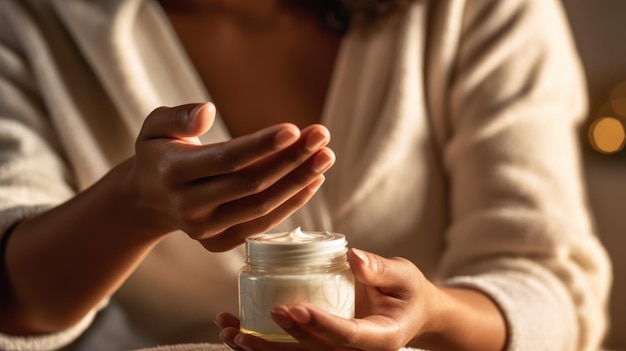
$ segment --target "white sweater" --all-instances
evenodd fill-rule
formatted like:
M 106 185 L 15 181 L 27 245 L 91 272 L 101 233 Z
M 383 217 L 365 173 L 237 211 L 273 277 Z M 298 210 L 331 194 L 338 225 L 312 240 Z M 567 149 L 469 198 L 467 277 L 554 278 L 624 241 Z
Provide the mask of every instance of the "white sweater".
M 385 255 L 410 258 L 432 281 L 478 289 L 490 295 L 505 313 L 510 331 L 509 350 L 597 350 L 605 329 L 605 307 L 610 278 L 609 260 L 593 234 L 582 186 L 576 131 L 586 109 L 582 75 L 560 6 L 556 0 L 417 0 L 401 21 L 393 22 L 370 36 L 348 35 L 342 42 L 321 122 L 330 129 L 337 160 L 320 192 L 302 209 L 275 230 L 288 230 L 300 225 L 304 230 L 330 230 L 347 234 L 351 246 Z M 0 234 L 19 220 L 59 204 L 90 185 L 133 152 L 133 142 L 146 115 L 158 106 L 211 100 L 157 2 L 146 0 L 1 0 L 0 5 Z M 156 343 L 217 340 L 211 321 L 217 311 L 236 311 L 236 274 L 242 263 L 242 248 L 220 254 L 209 253 L 182 233 L 174 233 L 158 245 L 112 299 L 128 317 L 128 331 Z M 0 335 L 0 349 L 52 350 L 70 341 L 89 326 L 93 313 L 73 329 L 53 335 L 21 338 Z M 206 143 L 228 140 L 230 134 L 220 119 L 202 139 Z M 124 348 L 111 340 L 109 350 Z

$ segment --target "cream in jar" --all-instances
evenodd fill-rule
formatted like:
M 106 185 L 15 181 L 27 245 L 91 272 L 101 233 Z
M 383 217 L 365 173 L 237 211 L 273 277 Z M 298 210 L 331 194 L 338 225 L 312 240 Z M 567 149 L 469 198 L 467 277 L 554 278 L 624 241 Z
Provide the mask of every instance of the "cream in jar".
M 273 341 L 292 342 L 296 341 L 271 319 L 270 311 L 274 306 L 302 302 L 307 302 L 331 313 L 346 318 L 354 318 L 354 280 L 346 258 L 347 243 L 344 235 L 330 232 L 303 232 L 298 228 L 288 233 L 262 234 L 250 237 L 246 241 L 246 265 L 239 271 L 239 310 L 241 331 Z

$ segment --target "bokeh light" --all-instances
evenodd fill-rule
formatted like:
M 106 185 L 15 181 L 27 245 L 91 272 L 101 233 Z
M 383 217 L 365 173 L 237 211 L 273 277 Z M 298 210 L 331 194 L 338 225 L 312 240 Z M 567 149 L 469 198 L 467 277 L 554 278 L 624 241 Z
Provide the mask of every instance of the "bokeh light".
M 623 123 L 618 118 L 610 117 L 603 117 L 594 121 L 589 128 L 589 137 L 592 147 L 597 151 L 606 154 L 610 154 L 618 152 L 623 148 L 626 141 L 626 134 Z

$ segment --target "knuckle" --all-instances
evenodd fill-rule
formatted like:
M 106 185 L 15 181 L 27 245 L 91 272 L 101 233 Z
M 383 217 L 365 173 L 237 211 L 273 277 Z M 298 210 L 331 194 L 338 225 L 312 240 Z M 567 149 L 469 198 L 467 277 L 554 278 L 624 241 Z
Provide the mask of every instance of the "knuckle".
M 156 115 L 160 114 L 163 111 L 169 109 L 169 107 L 164 106 L 160 106 L 156 108 L 148 115 L 147 119 L 154 119 Z
M 255 203 L 252 207 L 252 215 L 256 217 L 260 217 L 268 215 L 273 210 L 273 206 L 272 206 L 270 201 L 266 200 L 265 200 Z
M 384 276 L 388 274 L 388 266 L 384 260 L 383 259 L 383 258 L 377 255 L 372 255 L 374 256 L 374 260 L 373 264 L 375 268 L 377 273 L 378 273 L 382 276 Z
M 197 209 L 182 209 L 178 208 L 176 213 L 179 223 L 181 223 L 181 229 L 191 237 L 197 239 L 205 238 L 214 235 L 214 230 L 210 223 L 210 218 Z
M 203 232 L 198 230 L 198 227 L 193 225 L 193 224 L 186 222 L 184 224 L 180 226 L 180 230 L 182 231 L 190 237 L 194 239 L 198 239 L 202 237 L 203 236 Z
M 213 243 L 218 243 L 224 240 L 218 240 L 218 236 L 221 238 L 220 232 L 211 227 L 207 225 L 206 221 L 202 221 L 188 226 L 190 232 L 185 231 L 190 237 L 196 240 L 201 241 L 205 241 Z
M 252 222 L 252 232 L 255 233 L 263 233 L 268 231 L 272 229 L 277 224 L 278 224 L 276 220 L 273 219 L 268 216 L 264 216 L 257 219 Z
M 171 119 L 171 122 L 176 131 L 177 130 L 185 131 L 188 129 L 189 115 L 187 109 L 181 108 L 174 108 L 174 113 Z
M 250 176 L 252 177 L 244 177 L 243 182 L 243 188 L 245 193 L 250 194 L 255 194 L 260 192 L 265 189 L 265 184 L 264 180 L 259 177 L 255 176 Z
M 403 257 L 391 257 L 390 260 L 395 261 L 403 265 L 407 265 L 414 266 L 414 264 L 409 260 Z
M 297 193 L 292 197 L 287 200 L 284 204 L 285 207 L 289 207 L 293 210 L 300 208 L 306 204 L 310 198 L 315 192 L 308 187 L 304 187 Z
M 156 176 L 160 179 L 162 184 L 167 187 L 170 187 L 178 183 L 178 177 L 179 173 L 168 161 L 159 162 L 157 166 Z
M 344 340 L 347 345 L 359 345 L 361 341 L 361 334 L 357 324 L 355 320 L 350 320 L 351 326 L 346 332 L 343 336 Z
M 194 227 L 202 227 L 204 223 L 204 218 L 201 217 L 197 210 L 189 208 L 182 208 L 180 209 L 179 210 L 179 214 L 178 214 L 182 221 L 188 225 Z
M 163 111 L 168 109 L 168 107 L 164 106 L 159 106 L 151 111 L 144 120 L 142 129 L 146 129 L 150 128 L 151 124 L 157 119 L 165 112 Z
M 213 151 L 213 156 L 216 161 L 217 167 L 220 172 L 224 174 L 235 172 L 240 169 L 239 163 L 236 157 L 227 153 L 223 145 L 219 147 L 216 147 Z
M 155 153 L 142 159 L 144 160 L 141 162 L 142 172 L 144 176 L 154 179 L 156 183 L 160 183 L 166 187 L 169 187 L 177 183 L 180 175 L 180 172 L 178 168 L 178 163 L 175 155 L 167 152 L 163 152 L 159 153 Z

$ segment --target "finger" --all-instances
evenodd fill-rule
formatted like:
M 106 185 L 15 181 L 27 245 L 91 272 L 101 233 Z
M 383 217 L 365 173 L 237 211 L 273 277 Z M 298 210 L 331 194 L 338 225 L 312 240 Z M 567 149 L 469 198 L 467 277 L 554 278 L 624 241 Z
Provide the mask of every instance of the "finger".
M 332 341 L 311 330 L 307 325 L 310 321 L 310 316 L 307 312 L 306 315 L 301 314 L 302 318 L 307 320 L 295 321 L 293 316 L 290 313 L 290 308 L 286 306 L 277 306 L 272 309 L 271 314 L 273 320 L 282 328 L 310 351 L 321 351 L 331 349 L 340 349 L 339 345 L 343 347 L 343 343 L 331 345 Z
M 235 350 L 241 351 L 246 350 L 235 343 L 235 338 L 240 334 L 240 330 L 237 328 L 229 327 L 220 331 L 219 336 L 220 339 L 230 347 Z
M 254 220 L 235 225 L 212 237 L 200 240 L 198 241 L 208 250 L 214 252 L 221 252 L 229 250 L 241 244 L 250 235 L 262 233 L 269 231 L 305 204 L 312 197 L 324 181 L 324 176 L 319 176 L 315 181 L 267 215 Z
M 240 333 L 240 323 L 238 317 L 232 314 L 228 313 L 220 313 L 216 315 L 214 322 L 220 329 L 219 338 L 225 343 L 232 348 L 236 350 L 244 350 L 236 344 L 234 340 L 236 336 Z
M 211 103 L 202 103 L 198 104 L 189 104 L 173 107 L 160 107 L 153 111 L 145 120 L 141 131 L 137 141 L 165 138 L 166 139 L 180 139 L 185 140 L 202 135 L 212 126 L 215 116 L 215 106 Z M 199 143 L 197 139 L 193 139 Z
M 272 184 L 286 175 L 311 158 L 316 161 L 312 165 L 314 170 L 318 173 L 322 172 L 321 168 L 327 169 L 325 162 L 329 161 L 330 157 L 334 163 L 334 153 L 329 149 L 326 146 L 330 140 L 330 135 L 327 129 L 319 124 L 303 129 L 301 140 L 293 146 L 286 150 L 271 156 L 251 166 L 246 173 L 250 176 L 265 179 Z M 328 155 L 324 155 L 320 154 L 321 150 Z
M 233 184 L 234 188 L 224 186 L 216 187 L 221 193 L 231 195 L 231 198 L 208 197 L 223 202 L 227 202 L 265 189 L 278 179 L 292 170 L 329 142 L 330 136 L 328 130 L 320 125 L 312 125 L 301 132 L 295 125 L 284 123 L 223 143 L 190 148 L 189 145 L 174 145 L 182 150 L 166 153 L 169 159 L 162 160 L 160 168 L 168 170 L 170 174 L 166 178 L 170 184 L 196 183 L 201 185 L 207 182 L 215 183 L 214 177 L 221 175 L 230 175 L 254 163 L 257 163 L 246 171 L 229 180 L 237 183 Z M 222 189 L 232 189 L 227 192 Z M 297 145 L 292 145 L 297 141 Z
M 233 342 L 239 347 L 246 350 L 263 351 L 303 351 L 308 350 L 301 345 L 295 343 L 273 342 L 248 334 L 244 333 L 239 333 L 234 337 Z
M 266 182 L 277 182 L 268 188 L 259 189 L 259 193 L 246 196 L 247 193 L 239 194 L 232 179 L 218 179 L 204 189 L 196 187 L 189 189 L 181 196 L 186 199 L 189 212 L 196 211 L 195 215 L 191 213 L 192 217 L 200 218 L 204 217 L 210 220 L 210 226 L 215 231 L 222 231 L 236 224 L 249 221 L 267 215 L 305 188 L 318 186 L 316 182 L 324 179 L 319 176 L 331 167 L 335 160 L 334 153 L 329 149 L 323 149 L 302 165 L 283 178 L 275 180 L 273 175 L 267 169 L 268 175 L 260 174 L 256 177 L 267 179 L 272 178 Z M 223 204 L 215 211 L 213 205 L 218 205 Z
M 285 344 L 278 344 L 262 339 L 258 337 L 241 332 L 239 328 L 239 319 L 234 315 L 227 313 L 221 313 L 216 316 L 215 323 L 222 329 L 219 335 L 221 340 L 227 344 L 232 348 L 238 350 L 302 350 L 302 347 L 297 347 L 279 348 L 278 345 L 287 345 Z
M 272 309 L 272 316 L 275 322 L 310 350 L 324 350 L 331 347 L 336 348 L 340 346 L 346 349 L 380 349 L 401 348 L 401 343 L 394 344 L 393 338 L 398 335 L 400 328 L 399 324 L 392 318 L 381 316 L 371 316 L 364 319 L 347 319 L 333 315 L 327 312 L 308 304 L 299 304 L 291 306 L 280 306 Z
M 415 277 L 421 273 L 412 262 L 402 258 L 384 258 L 378 255 L 353 248 L 348 251 L 348 259 L 355 278 L 364 285 L 378 288 L 382 292 L 387 295 L 404 300 L 409 300 L 417 289 L 413 286 L 418 279 L 407 279 L 407 277 Z
M 184 155 L 177 155 L 172 161 L 173 169 L 179 170 L 184 177 L 180 181 L 187 182 L 201 182 L 207 178 L 236 172 L 262 159 L 270 156 L 293 145 L 301 137 L 301 132 L 294 124 L 282 123 L 261 130 L 251 134 L 236 138 L 227 142 L 191 148 L 181 145 L 184 150 Z
M 232 221 L 240 222 L 264 216 L 270 213 L 294 196 L 306 187 L 310 187 L 319 188 L 324 179 L 322 173 L 329 169 L 335 161 L 334 153 L 329 149 L 325 149 L 316 154 L 313 158 L 273 185 L 269 188 L 260 193 L 245 197 L 241 199 L 224 204 L 216 211 L 215 216 L 218 222 L 221 219 Z M 220 224 L 214 222 L 215 226 Z M 229 225 L 225 222 L 225 227 Z
M 214 322 L 220 329 L 224 329 L 230 327 L 235 328 L 239 328 L 240 326 L 239 318 L 236 316 L 232 314 L 228 313 L 220 313 L 216 315 Z

